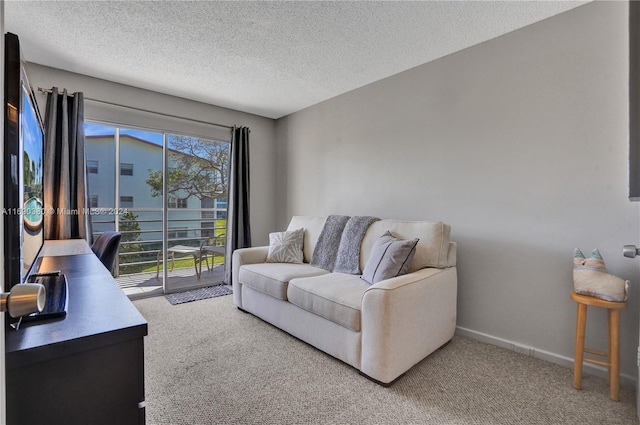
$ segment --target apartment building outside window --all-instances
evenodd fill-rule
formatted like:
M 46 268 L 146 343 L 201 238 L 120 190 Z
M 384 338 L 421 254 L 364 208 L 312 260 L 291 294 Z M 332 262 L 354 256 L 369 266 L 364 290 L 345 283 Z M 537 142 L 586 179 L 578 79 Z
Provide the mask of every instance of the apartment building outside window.
M 120 196 L 120 207 L 123 208 L 130 208 L 134 207 L 134 197 L 132 196 Z
M 121 163 L 120 166 L 120 175 L 123 176 L 133 176 L 133 174 L 134 164 L 130 163 Z
M 99 161 L 93 160 L 87 160 L 87 172 L 90 174 L 98 174 L 99 172 Z
M 176 198 L 174 197 L 169 197 L 168 200 L 168 208 L 181 208 L 185 209 L 188 208 L 188 204 L 187 199 Z
M 189 237 L 189 233 L 188 228 L 182 227 L 184 228 L 173 228 L 168 231 L 168 238 L 171 239 L 185 239 Z
M 113 125 L 85 121 L 85 129 L 89 176 L 90 202 L 96 209 L 91 218 L 95 234 L 108 230 L 119 230 L 122 234 L 116 270 L 116 280 L 130 276 L 149 276 L 147 285 L 158 284 L 156 276 L 163 268 L 165 252 L 168 261 L 175 260 L 174 271 L 167 271 L 167 283 L 179 277 L 178 273 L 190 273 L 195 282 L 194 261 L 198 256 L 184 254 L 183 250 L 174 256 L 169 250 L 175 246 L 199 247 L 203 244 L 224 246 L 226 231 L 226 207 L 230 146 L 228 142 L 160 131 L 120 127 Z M 223 265 L 224 259 L 216 255 L 215 266 Z

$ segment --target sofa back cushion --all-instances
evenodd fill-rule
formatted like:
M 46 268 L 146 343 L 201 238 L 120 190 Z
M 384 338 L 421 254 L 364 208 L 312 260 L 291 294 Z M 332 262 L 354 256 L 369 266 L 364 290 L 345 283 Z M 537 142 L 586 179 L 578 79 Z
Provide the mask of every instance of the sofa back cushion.
M 451 265 L 448 259 L 450 230 L 450 226 L 444 222 L 420 221 L 380 220 L 372 224 L 365 235 L 361 246 L 360 261 L 361 267 L 363 270 L 375 243 L 386 231 L 390 231 L 396 238 L 403 240 L 418 238 L 419 239 L 413 259 L 408 271 L 410 273 L 426 267 L 432 267 L 443 268 Z
M 288 226 L 287 230 L 290 231 L 303 228 L 305 229 L 303 247 L 303 261 L 308 264 L 310 261 L 318 239 L 326 221 L 326 217 L 302 216 L 293 216 Z
M 434 267 L 443 268 L 455 265 L 456 249 L 455 244 L 449 244 L 450 225 L 439 221 L 405 221 L 389 219 L 374 222 L 367 231 L 361 245 L 360 260 L 361 271 L 363 270 L 370 255 L 376 240 L 388 230 L 399 239 L 409 239 L 418 238 L 419 240 L 413 260 L 408 272 L 410 273 L 426 267 Z M 309 263 L 319 237 L 326 221 L 326 217 L 304 216 L 293 216 L 288 226 L 288 231 L 304 228 L 303 258 L 305 263 Z

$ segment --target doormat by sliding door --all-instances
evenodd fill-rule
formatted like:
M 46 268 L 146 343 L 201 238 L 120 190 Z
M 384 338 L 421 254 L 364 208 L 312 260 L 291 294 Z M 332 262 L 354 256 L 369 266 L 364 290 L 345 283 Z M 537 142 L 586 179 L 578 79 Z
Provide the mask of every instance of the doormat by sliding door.
M 233 293 L 232 289 L 225 285 L 221 284 L 214 286 L 195 289 L 182 292 L 169 294 L 165 295 L 165 298 L 173 305 L 185 303 L 199 300 L 228 295 Z

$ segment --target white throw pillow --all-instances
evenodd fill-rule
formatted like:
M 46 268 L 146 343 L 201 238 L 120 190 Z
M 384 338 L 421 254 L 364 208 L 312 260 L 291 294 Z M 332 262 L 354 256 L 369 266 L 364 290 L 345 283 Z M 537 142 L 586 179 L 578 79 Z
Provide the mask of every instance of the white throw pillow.
M 303 250 L 304 228 L 292 231 L 278 232 L 270 233 L 269 237 L 270 243 L 266 262 L 271 263 L 303 263 Z

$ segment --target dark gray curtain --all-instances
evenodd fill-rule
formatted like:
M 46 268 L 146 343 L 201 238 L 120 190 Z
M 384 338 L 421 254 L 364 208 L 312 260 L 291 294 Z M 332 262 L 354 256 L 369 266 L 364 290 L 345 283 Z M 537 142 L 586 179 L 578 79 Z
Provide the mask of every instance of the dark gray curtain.
M 233 127 L 232 132 L 228 202 L 225 272 L 224 283 L 232 284 L 232 254 L 234 250 L 251 246 L 251 235 L 249 215 L 249 198 L 250 194 L 249 169 L 249 138 L 250 130 L 246 127 Z
M 57 87 L 53 87 L 48 96 L 45 117 L 45 129 L 46 133 L 44 175 L 44 200 L 47 213 L 45 217 L 45 239 L 83 239 L 92 244 L 92 232 L 89 211 L 85 150 L 84 123 L 84 109 L 83 94 L 79 92 L 69 96 L 66 89 L 60 94 Z

